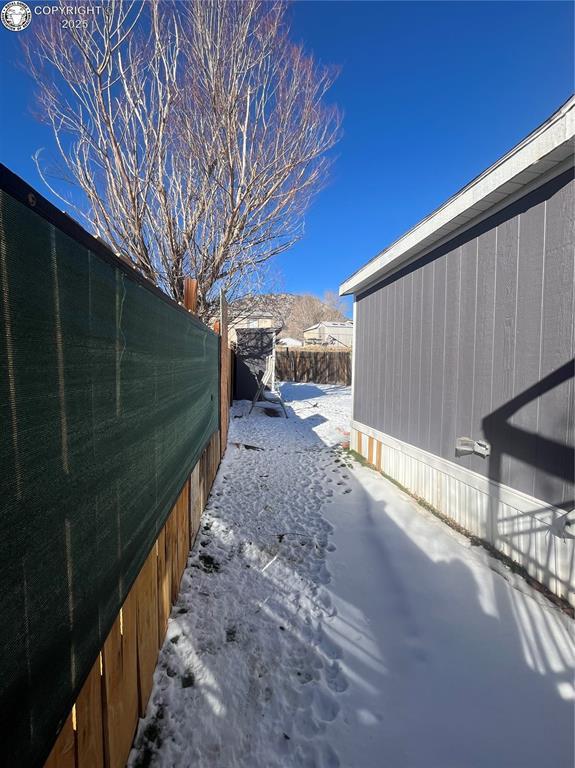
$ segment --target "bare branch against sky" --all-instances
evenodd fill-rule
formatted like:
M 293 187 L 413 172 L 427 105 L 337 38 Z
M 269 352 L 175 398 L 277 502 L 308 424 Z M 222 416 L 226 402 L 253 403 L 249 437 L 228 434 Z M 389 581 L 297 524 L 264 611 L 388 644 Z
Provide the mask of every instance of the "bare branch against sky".
M 109 0 L 105 12 L 92 14 L 86 28 L 68 29 L 48 20 L 25 39 L 27 65 L 36 82 L 40 117 L 52 127 L 60 155 L 56 172 L 37 155 L 38 170 L 49 187 L 118 253 L 180 301 L 185 275 L 198 278 L 200 311 L 206 314 L 220 287 L 232 298 L 247 294 L 257 286 L 262 265 L 301 238 L 304 211 L 326 177 L 330 151 L 340 136 L 340 112 L 325 101 L 336 72 L 318 64 L 289 38 L 284 3 L 255 0 L 175 3 Z M 82 191 L 66 198 L 66 180 Z

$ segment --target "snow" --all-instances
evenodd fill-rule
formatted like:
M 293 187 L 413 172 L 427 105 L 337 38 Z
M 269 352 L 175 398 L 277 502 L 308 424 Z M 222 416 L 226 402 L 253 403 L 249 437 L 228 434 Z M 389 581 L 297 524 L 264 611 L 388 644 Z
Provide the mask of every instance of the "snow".
M 259 406 L 248 418 L 249 402 L 234 404 L 228 448 L 219 471 L 170 621 L 145 719 L 141 720 L 129 765 L 231 768 L 380 768 L 540 768 L 573 766 L 574 646 L 571 620 L 499 563 L 434 517 L 379 474 L 350 460 L 340 445 L 349 437 L 350 389 L 341 386 L 283 384 L 281 390 L 291 418 L 272 418 Z
M 299 347 L 303 346 L 303 342 L 299 340 L 289 337 L 286 337 L 279 339 L 278 344 L 282 346 L 291 347 Z

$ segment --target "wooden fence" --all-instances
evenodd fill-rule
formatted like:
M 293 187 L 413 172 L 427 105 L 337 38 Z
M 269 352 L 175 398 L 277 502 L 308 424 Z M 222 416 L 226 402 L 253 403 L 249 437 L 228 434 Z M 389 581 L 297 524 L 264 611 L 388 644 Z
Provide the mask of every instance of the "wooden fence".
M 286 349 L 276 348 L 276 379 L 281 381 L 310 382 L 324 384 L 332 384 L 351 385 L 351 355 L 350 351 Z
M 163 644 L 172 605 L 177 597 L 188 554 L 199 530 L 201 517 L 227 441 L 231 379 L 231 358 L 227 343 L 227 309 L 222 295 L 222 311 L 218 330 L 221 335 L 220 399 L 221 405 L 220 430 L 214 433 L 182 490 L 167 520 L 132 587 L 71 711 L 65 721 L 44 768 L 123 768 L 129 755 L 139 718 L 144 716 L 151 690 L 159 650 Z M 191 312 L 195 310 L 195 281 L 190 280 L 186 286 L 184 303 Z

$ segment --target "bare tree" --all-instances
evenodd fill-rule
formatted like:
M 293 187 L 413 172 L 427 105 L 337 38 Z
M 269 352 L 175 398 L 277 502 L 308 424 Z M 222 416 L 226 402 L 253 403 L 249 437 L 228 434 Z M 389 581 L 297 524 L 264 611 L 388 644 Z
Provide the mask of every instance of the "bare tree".
M 324 304 L 334 311 L 334 314 L 344 318 L 349 308 L 348 302 L 344 297 L 340 296 L 337 292 L 328 290 L 324 292 L 322 300 Z M 335 320 L 340 319 L 337 317 L 331 318 Z
M 288 38 L 284 3 L 249 0 L 242 2 L 195 0 L 180 4 L 163 1 L 110 0 L 104 7 L 87 0 L 93 10 L 84 28 L 63 29 L 56 20 L 38 25 L 26 46 L 28 67 L 36 80 L 41 117 L 52 127 L 60 155 L 57 172 L 37 154 L 38 169 L 50 189 L 85 219 L 93 231 L 156 283 L 181 301 L 184 276 L 197 277 L 200 311 L 206 315 L 220 287 L 232 298 L 261 289 L 261 266 L 293 244 L 302 234 L 303 213 L 325 178 L 329 152 L 340 135 L 340 114 L 325 102 L 335 72 L 317 64 Z M 67 181 L 76 187 L 68 197 L 63 190 Z
M 316 324 L 323 321 L 335 321 L 342 322 L 348 319 L 340 310 L 333 307 L 316 297 L 309 294 L 292 296 L 289 310 L 287 313 L 285 321 L 284 335 L 298 339 L 303 339 L 303 331 Z
M 93 11 L 85 29 L 63 28 L 58 18 L 46 17 L 43 24 L 35 26 L 35 36 L 23 39 L 28 65 L 38 87 L 39 115 L 52 126 L 61 161 L 51 166 L 42 165 L 39 152 L 35 156 L 39 173 L 52 191 L 91 225 L 96 235 L 108 241 L 116 252 L 132 261 L 146 276 L 164 287 L 172 288 L 173 272 L 178 272 L 178 250 L 173 235 L 173 222 L 184 212 L 176 210 L 171 169 L 173 160 L 168 135 L 177 86 L 177 77 L 180 48 L 177 22 L 160 15 L 160 5 L 112 1 L 106 6 L 86 3 Z M 63 191 L 63 181 L 75 187 L 69 197 Z

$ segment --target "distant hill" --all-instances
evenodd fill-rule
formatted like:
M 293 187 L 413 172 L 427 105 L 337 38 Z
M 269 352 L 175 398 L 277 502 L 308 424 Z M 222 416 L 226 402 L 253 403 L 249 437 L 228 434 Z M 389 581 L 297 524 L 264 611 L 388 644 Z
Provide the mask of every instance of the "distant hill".
M 267 294 L 250 297 L 232 303 L 230 308 L 232 316 L 237 317 L 271 316 L 271 321 L 278 329 L 278 336 L 303 340 L 303 331 L 307 328 L 322 321 L 343 321 L 348 320 L 343 311 L 345 306 L 337 294 L 327 292 L 322 299 L 310 294 Z
M 297 295 L 291 294 L 286 301 L 283 329 L 280 335 L 303 340 L 303 331 L 311 326 L 323 321 L 343 321 L 348 320 L 343 311 L 343 306 L 337 295 L 326 295 L 323 300 L 309 294 Z

